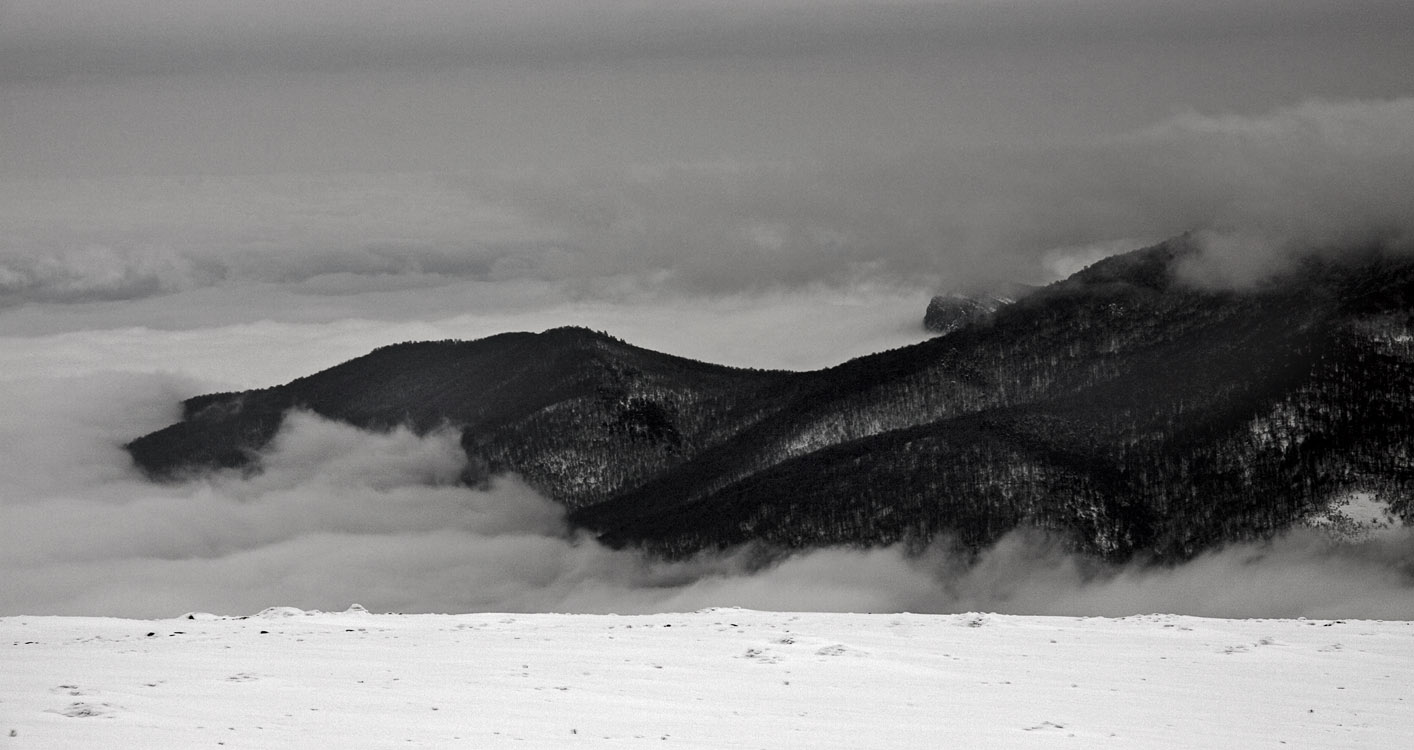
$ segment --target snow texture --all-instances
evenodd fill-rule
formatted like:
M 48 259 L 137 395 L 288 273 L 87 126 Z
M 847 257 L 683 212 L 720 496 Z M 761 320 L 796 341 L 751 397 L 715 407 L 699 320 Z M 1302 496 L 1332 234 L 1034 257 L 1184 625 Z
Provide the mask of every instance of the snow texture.
M 356 606 L 340 614 L 273 608 L 249 618 L 192 613 L 171 621 L 68 617 L 0 618 L 0 748 L 384 747 L 925 748 L 943 747 L 1078 748 L 1408 748 L 1414 662 L 1414 623 L 1397 621 L 1227 620 L 1161 615 L 1106 619 L 968 614 L 943 616 L 773 613 L 732 609 L 640 616 L 552 615 L 374 615 Z

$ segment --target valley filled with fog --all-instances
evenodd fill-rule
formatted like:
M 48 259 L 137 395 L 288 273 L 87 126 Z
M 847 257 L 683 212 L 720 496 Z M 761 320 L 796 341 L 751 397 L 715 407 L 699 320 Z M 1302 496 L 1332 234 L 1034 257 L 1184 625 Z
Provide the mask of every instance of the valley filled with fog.
M 996 612 L 1114 616 L 1161 612 L 1227 617 L 1414 617 L 1414 594 L 1407 579 L 1409 533 L 1396 527 L 1339 544 L 1319 528 L 1294 531 L 1271 542 L 1234 545 L 1174 566 L 1109 565 L 1068 552 L 1060 540 L 1019 531 L 974 558 L 955 554 L 943 537 L 921 555 L 903 548 L 807 550 L 767 565 L 751 546 L 669 562 L 628 549 L 615 551 L 566 523 L 565 509 L 508 475 L 479 490 L 459 483 L 466 460 L 454 431 L 376 433 L 302 413 L 289 417 L 254 475 L 229 470 L 175 483 L 154 483 L 136 470 L 122 442 L 172 420 L 178 399 L 212 388 L 194 375 L 100 371 L 71 377 L 14 379 L 7 383 L 6 459 L 0 470 L 10 498 L 0 513 L 5 541 L 0 561 L 10 580 L 0 597 L 0 613 L 162 617 L 190 609 L 238 615 L 279 603 L 311 609 L 336 609 L 356 600 L 376 611 L 660 612 L 719 606 L 821 611 Z

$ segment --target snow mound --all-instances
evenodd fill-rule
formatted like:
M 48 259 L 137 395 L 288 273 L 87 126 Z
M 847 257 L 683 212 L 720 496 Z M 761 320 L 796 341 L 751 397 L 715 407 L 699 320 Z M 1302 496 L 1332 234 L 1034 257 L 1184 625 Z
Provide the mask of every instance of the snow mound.
M 732 613 L 741 613 L 751 611 L 740 607 L 708 607 L 696 611 L 695 614 L 704 615 L 709 614 Z
M 189 612 L 182 615 L 180 619 L 188 620 L 213 621 L 224 619 L 220 616 L 211 613 L 199 612 Z
M 312 613 L 310 613 L 298 608 L 285 606 L 276 606 L 267 608 L 257 613 L 256 617 L 268 619 L 276 619 L 307 615 Z

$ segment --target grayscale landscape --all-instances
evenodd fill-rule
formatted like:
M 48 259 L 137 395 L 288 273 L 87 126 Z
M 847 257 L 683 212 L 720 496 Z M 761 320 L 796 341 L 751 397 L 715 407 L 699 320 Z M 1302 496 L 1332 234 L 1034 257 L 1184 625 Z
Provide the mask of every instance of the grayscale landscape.
M 1414 5 L 1392 0 L 793 0 L 345 2 L 0 0 L 0 674 L 0 747 L 385 746 L 1006 747 L 1405 747 L 1414 596 Z

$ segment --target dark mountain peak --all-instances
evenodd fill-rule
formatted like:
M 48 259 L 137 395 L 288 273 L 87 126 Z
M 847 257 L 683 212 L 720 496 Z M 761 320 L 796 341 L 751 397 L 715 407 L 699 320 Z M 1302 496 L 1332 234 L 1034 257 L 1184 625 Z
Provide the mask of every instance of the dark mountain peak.
M 578 326 L 564 326 L 548 329 L 540 333 L 530 332 L 505 332 L 474 340 L 448 339 L 433 341 L 412 341 L 389 344 L 377 347 L 364 357 L 350 361 L 356 362 L 367 357 L 386 356 L 418 356 L 433 355 L 450 357 L 473 355 L 485 355 L 495 352 L 525 352 L 533 350 L 543 351 L 575 346 L 609 342 L 624 343 L 605 333 Z
M 1257 281 L 1227 287 L 1196 282 L 1188 265 L 1206 262 L 1203 237 L 1186 233 L 1155 245 L 1107 257 L 1046 288 L 1049 292 L 1084 295 L 1107 291 L 1180 292 L 1192 294 L 1255 296 L 1299 290 L 1324 296 L 1341 297 L 1349 304 L 1366 297 L 1391 300 L 1389 304 L 1402 305 L 1408 302 L 1402 290 L 1414 272 L 1414 255 L 1391 251 L 1379 245 L 1313 249 L 1298 253 L 1272 255 L 1270 272 Z
M 779 379 L 784 373 L 744 370 L 691 360 L 636 347 L 607 334 L 580 327 L 560 327 L 539 333 L 513 332 L 470 341 L 450 340 L 393 344 L 287 384 L 244 392 L 201 395 L 185 401 L 183 421 L 130 442 L 126 447 L 138 465 L 153 478 L 172 478 L 209 468 L 258 468 L 258 454 L 275 435 L 287 410 L 299 408 L 366 428 L 383 430 L 403 424 L 421 433 L 448 424 L 463 430 L 463 442 L 488 471 L 508 469 L 508 458 L 487 447 L 512 443 L 511 434 L 561 431 L 600 442 L 608 450 L 624 435 L 657 442 L 652 449 L 671 453 L 706 438 L 712 419 L 707 406 L 725 407 Z M 595 482 L 588 491 L 602 491 Z
M 1184 234 L 1152 246 L 1103 258 L 1060 282 L 1057 286 L 1064 289 L 1088 288 L 1121 285 L 1158 291 L 1168 290 L 1177 279 L 1178 262 L 1201 251 L 1192 235 Z
M 985 320 L 999 309 L 1014 302 L 1020 295 L 1007 295 L 996 292 L 986 292 L 972 293 L 953 292 L 932 297 L 925 312 L 923 324 L 926 329 L 942 335 L 950 333 L 971 324 Z
M 622 343 L 620 339 L 614 337 L 605 332 L 597 331 L 581 326 L 561 326 L 548 329 L 538 335 L 548 340 L 577 341 L 609 341 Z

